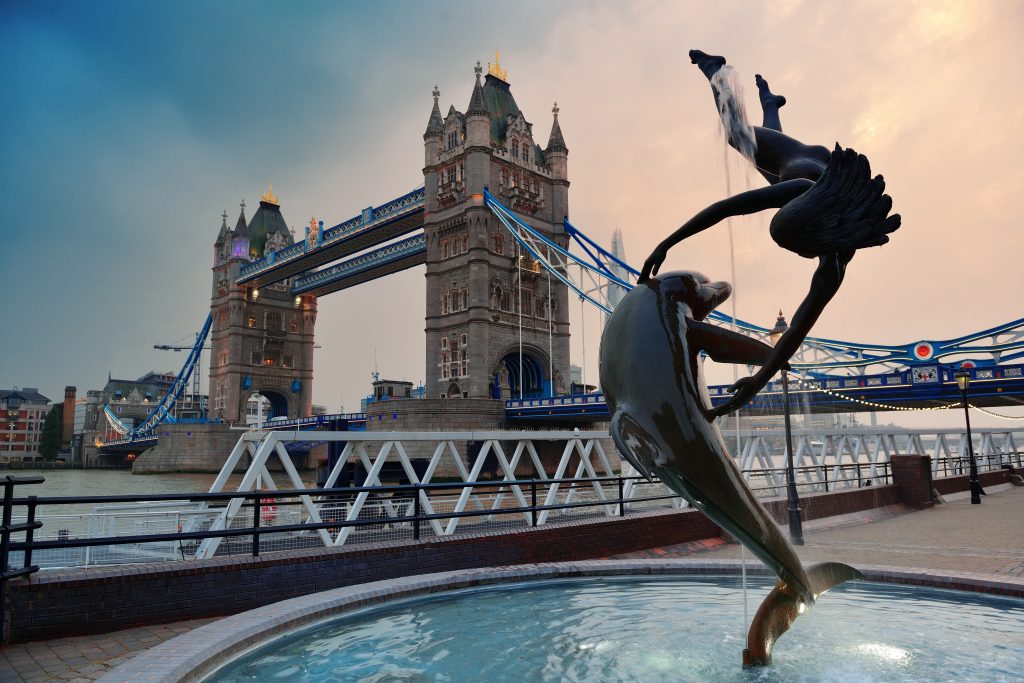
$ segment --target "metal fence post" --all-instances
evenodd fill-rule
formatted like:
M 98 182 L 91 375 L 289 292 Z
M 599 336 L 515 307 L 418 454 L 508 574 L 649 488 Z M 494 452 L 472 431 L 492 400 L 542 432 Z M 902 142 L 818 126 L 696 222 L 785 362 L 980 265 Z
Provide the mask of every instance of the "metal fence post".
M 32 525 L 34 525 L 37 505 L 37 497 L 33 495 L 28 497 L 27 510 L 27 517 L 26 521 L 29 526 L 26 532 L 25 543 L 26 541 L 26 548 L 24 552 L 24 560 L 23 567 L 28 569 L 31 565 L 32 555 L 33 550 L 32 545 L 34 537 L 34 529 Z
M 260 551 L 260 536 L 259 529 L 260 525 L 261 503 L 261 497 L 259 493 L 256 493 L 253 498 L 253 524 L 252 547 L 252 556 L 258 556 Z
M 414 540 L 419 540 L 421 532 L 421 508 L 420 485 L 415 483 L 414 488 Z
M 2 527 L 0 527 L 0 644 L 7 642 L 4 631 L 6 624 L 6 587 L 8 579 L 10 532 L 12 514 L 13 484 L 12 477 L 8 476 L 4 480 L 4 487 L 2 521 Z
M 536 527 L 538 523 L 537 506 L 537 480 L 532 478 L 531 483 L 531 526 Z
M 619 475 L 618 480 L 619 510 L 620 516 L 625 516 L 624 486 L 624 482 L 623 478 Z
M 825 490 L 826 494 L 829 490 L 828 485 L 828 468 L 824 466 L 823 470 Z

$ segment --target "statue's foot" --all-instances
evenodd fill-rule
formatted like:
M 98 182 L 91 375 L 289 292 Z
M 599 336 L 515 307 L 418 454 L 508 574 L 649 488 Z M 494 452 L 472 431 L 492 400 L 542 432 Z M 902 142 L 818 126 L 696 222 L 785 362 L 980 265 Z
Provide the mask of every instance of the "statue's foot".
M 786 104 L 786 98 L 780 95 L 776 95 L 771 92 L 768 82 L 759 74 L 755 74 L 755 80 L 759 93 L 760 101 L 763 109 L 767 109 L 771 108 L 778 109 Z
M 725 57 L 711 55 L 699 50 L 690 50 L 688 54 L 691 60 L 691 63 L 696 64 L 701 71 L 709 80 L 727 63 Z

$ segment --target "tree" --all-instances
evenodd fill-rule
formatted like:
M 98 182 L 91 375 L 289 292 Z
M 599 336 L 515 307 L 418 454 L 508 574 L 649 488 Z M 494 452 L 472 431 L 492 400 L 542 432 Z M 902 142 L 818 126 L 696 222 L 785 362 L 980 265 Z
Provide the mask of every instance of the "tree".
M 39 452 L 43 457 L 45 461 L 52 461 L 56 459 L 57 454 L 61 447 L 62 433 L 62 423 L 63 403 L 53 406 L 46 416 L 40 438 L 39 448 Z

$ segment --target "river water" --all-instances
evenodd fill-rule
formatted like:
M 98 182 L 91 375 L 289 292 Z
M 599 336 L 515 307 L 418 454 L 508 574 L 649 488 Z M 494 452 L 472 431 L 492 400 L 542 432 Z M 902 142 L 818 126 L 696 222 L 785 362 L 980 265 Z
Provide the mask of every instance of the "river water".
M 67 497 L 163 494 L 181 493 L 185 494 L 208 492 L 217 475 L 212 473 L 174 473 L 143 475 L 135 475 L 129 470 L 97 469 L 75 470 L 22 470 L 8 472 L 14 476 L 43 476 L 46 482 L 36 485 L 21 485 L 16 488 L 16 496 Z M 91 512 L 95 503 L 54 506 L 41 506 L 38 515 L 43 519 L 57 515 L 83 515 Z M 278 488 L 291 488 L 284 473 L 273 473 Z M 224 490 L 231 491 L 238 487 L 242 474 L 236 474 L 231 476 Z M 311 487 L 315 485 L 315 472 L 301 472 L 305 485 Z M 16 510 L 14 514 L 19 515 L 24 510 Z

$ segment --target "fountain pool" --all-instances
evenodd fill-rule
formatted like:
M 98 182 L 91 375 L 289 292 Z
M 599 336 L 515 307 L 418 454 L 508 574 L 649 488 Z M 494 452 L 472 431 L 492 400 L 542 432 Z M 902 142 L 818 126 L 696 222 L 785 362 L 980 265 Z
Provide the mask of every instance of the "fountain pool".
M 828 593 L 777 643 L 773 667 L 743 671 L 739 665 L 747 625 L 742 622 L 742 598 L 738 576 L 649 576 L 554 579 L 469 588 L 401 599 L 323 620 L 260 645 L 204 678 L 211 683 L 247 681 L 670 681 L 910 681 L 1019 680 L 1024 661 L 1024 600 L 932 588 L 861 582 L 843 585 Z M 749 601 L 756 605 L 770 589 L 769 578 L 753 579 Z

